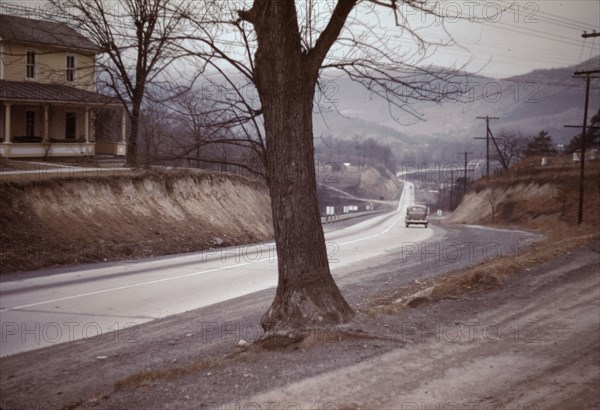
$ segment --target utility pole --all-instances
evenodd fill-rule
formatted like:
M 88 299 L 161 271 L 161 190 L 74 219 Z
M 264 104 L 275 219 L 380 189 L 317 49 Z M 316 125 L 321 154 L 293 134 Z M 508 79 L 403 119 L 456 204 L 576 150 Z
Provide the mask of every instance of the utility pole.
M 595 70 L 577 71 L 574 74 L 575 77 L 585 76 L 586 80 L 586 88 L 584 108 L 584 115 L 582 127 L 577 127 L 582 129 L 580 165 L 579 190 L 578 219 L 578 224 L 582 224 L 583 220 L 584 196 L 584 192 L 585 162 L 586 146 L 587 128 L 589 101 L 590 82 L 593 74 L 600 74 L 600 69 Z M 589 34 L 585 32 L 582 35 L 583 38 L 595 37 L 599 37 L 600 33 L 592 32 L 594 33 Z M 569 127 L 574 127 L 576 126 L 566 126 Z
M 451 172 L 450 191 L 450 211 L 452 211 L 453 203 L 453 191 L 454 175 L 454 171 L 452 168 Z
M 486 178 L 490 179 L 489 178 L 489 174 L 490 156 L 489 152 L 490 144 L 490 133 L 491 135 L 489 124 L 489 120 L 495 120 L 500 118 L 498 117 L 494 117 L 487 116 L 483 117 L 476 117 L 476 119 L 485 119 L 486 121 L 486 137 L 484 138 L 474 138 L 479 140 L 484 139 L 486 140 Z
M 584 182 L 585 172 L 586 141 L 587 131 L 587 126 L 589 102 L 590 74 L 586 74 L 586 90 L 584 108 L 584 116 L 582 128 L 581 148 L 580 161 L 579 193 L 578 214 L 578 225 L 582 224 L 583 220 L 584 196 L 585 186 Z M 579 74 L 575 73 L 576 77 Z
M 493 142 L 499 157 L 501 164 L 503 167 L 503 169 L 508 170 L 509 165 L 507 160 L 505 160 L 504 156 L 501 151 L 491 130 L 489 128 L 489 132 L 491 139 Z M 497 138 L 500 139 L 504 139 L 502 138 Z
M 586 143 L 585 138 L 587 134 L 587 130 L 592 129 L 600 129 L 600 127 L 583 125 L 584 126 L 568 125 L 563 126 L 569 128 L 577 128 L 582 129 L 582 139 L 580 147 L 581 154 L 580 155 L 580 166 L 579 189 L 578 219 L 578 224 L 581 224 L 583 221 L 583 212 L 584 190 L 585 161 L 586 147 Z M 586 113 L 588 108 L 589 88 L 590 87 L 586 87 Z M 584 112 L 584 121 L 587 121 L 587 116 Z M 588 78 L 587 85 L 589 85 L 589 76 Z
M 457 154 L 459 155 L 463 155 L 464 153 L 464 195 L 466 195 L 467 189 L 468 173 L 467 175 L 468 170 L 467 165 L 468 167 L 468 154 L 473 154 L 469 152 L 464 152 L 462 153 Z

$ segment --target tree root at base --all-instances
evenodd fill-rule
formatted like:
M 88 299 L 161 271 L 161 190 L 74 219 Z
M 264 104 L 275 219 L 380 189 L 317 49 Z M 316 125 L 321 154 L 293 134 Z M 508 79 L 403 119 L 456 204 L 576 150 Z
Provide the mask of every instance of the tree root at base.
M 402 338 L 391 335 L 387 335 L 372 331 L 359 328 L 347 328 L 347 325 L 336 326 L 307 328 L 300 330 L 293 330 L 287 331 L 283 330 L 267 332 L 251 345 L 259 350 L 288 350 L 305 349 L 317 345 L 321 345 L 325 343 L 333 343 L 353 339 L 364 339 L 396 342 L 402 346 L 406 343 Z

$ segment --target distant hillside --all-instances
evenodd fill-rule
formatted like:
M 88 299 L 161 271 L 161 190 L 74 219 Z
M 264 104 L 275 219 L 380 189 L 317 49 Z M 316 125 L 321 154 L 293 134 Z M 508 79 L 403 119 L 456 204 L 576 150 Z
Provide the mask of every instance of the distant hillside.
M 464 92 L 460 102 L 448 100 L 441 103 L 421 102 L 409 104 L 401 108 L 391 107 L 387 102 L 346 77 L 334 78 L 326 81 L 319 99 L 324 108 L 314 116 L 315 137 L 330 135 L 340 138 L 373 138 L 391 145 L 399 161 L 439 162 L 456 161 L 456 151 L 461 145 L 483 149 L 483 144 L 474 143 L 472 138 L 484 136 L 486 124 L 475 117 L 487 115 L 501 117 L 490 124 L 496 135 L 505 129 L 527 135 L 534 135 L 543 129 L 548 130 L 556 144 L 565 144 L 576 134 L 576 130 L 564 128 L 564 124 L 580 124 L 583 118 L 583 107 L 585 91 L 585 80 L 572 77 L 575 71 L 593 65 L 600 66 L 600 56 L 577 66 L 546 70 L 536 70 L 525 75 L 499 80 L 461 73 L 454 78 L 452 87 Z M 600 106 L 600 80 L 593 80 L 589 112 L 595 112 Z M 449 85 L 440 83 L 432 85 L 441 89 Z

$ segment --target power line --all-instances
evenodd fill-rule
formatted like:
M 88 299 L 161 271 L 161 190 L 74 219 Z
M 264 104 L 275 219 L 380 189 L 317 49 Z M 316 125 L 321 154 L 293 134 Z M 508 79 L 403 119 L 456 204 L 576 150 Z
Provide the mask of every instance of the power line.
M 573 19 L 559 15 L 554 14 L 549 12 L 539 10 L 535 10 L 535 17 L 541 16 L 545 16 L 546 19 L 565 22 L 563 23 L 567 24 L 571 24 L 579 30 L 588 27 L 591 29 L 597 28 L 592 24 L 588 23 L 578 20 Z M 510 7 L 514 4 L 512 0 L 508 0 L 511 2 Z M 504 0 L 499 0 L 502 1 Z
M 580 44 L 574 41 L 566 39 L 567 37 L 551 33 L 547 33 L 537 30 L 531 29 L 527 30 L 519 29 L 512 25 L 508 25 L 508 27 L 498 26 L 493 26 L 495 28 L 513 33 L 523 34 L 532 37 L 534 37 L 551 41 L 563 43 L 567 45 L 575 46 L 579 46 Z

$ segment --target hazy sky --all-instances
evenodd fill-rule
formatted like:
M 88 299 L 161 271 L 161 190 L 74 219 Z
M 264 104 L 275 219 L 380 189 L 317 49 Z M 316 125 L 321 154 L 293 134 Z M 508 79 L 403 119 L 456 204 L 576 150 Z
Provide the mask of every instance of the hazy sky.
M 582 39 L 581 34 L 585 31 L 600 30 L 600 0 L 576 0 L 560 1 L 556 0 L 534 1 L 476 1 L 442 1 L 441 6 L 446 13 L 462 17 L 460 21 L 448 19 L 445 24 L 446 28 L 467 51 L 452 47 L 438 49 L 431 61 L 441 65 L 448 65 L 455 61 L 461 62 L 473 58 L 469 66 L 475 70 L 481 68 L 481 73 L 497 78 L 526 73 L 537 68 L 549 68 L 573 65 L 600 54 L 600 38 Z

